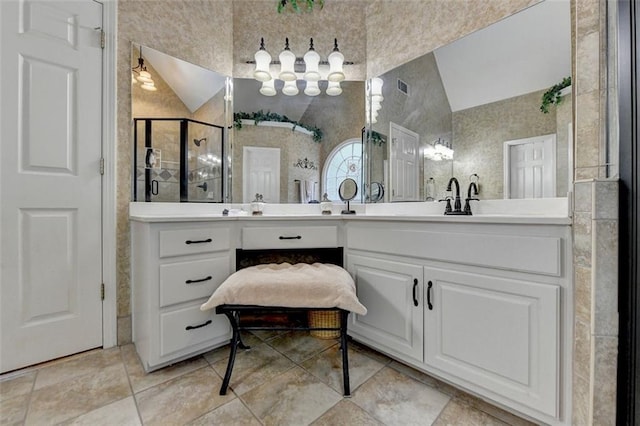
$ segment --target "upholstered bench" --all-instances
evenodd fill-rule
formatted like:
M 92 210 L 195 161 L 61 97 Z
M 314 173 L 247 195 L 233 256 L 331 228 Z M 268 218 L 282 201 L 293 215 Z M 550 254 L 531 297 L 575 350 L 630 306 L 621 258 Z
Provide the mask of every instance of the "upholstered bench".
M 216 313 L 226 315 L 232 327 L 232 337 L 230 343 L 230 354 L 224 379 L 220 391 L 221 396 L 226 394 L 233 368 L 238 347 L 245 349 L 249 348 L 242 341 L 240 332 L 254 330 L 339 330 L 342 357 L 344 396 L 350 396 L 350 391 L 348 369 L 347 322 L 349 311 L 362 315 L 366 314 L 366 309 L 357 299 L 354 281 L 346 270 L 337 265 L 320 263 L 309 264 L 301 263 L 296 264 L 282 263 L 258 265 L 239 270 L 233 274 L 219 286 L 208 301 L 201 306 L 201 310 L 216 309 Z M 304 311 L 336 311 L 340 313 L 340 323 L 338 327 L 322 327 L 244 326 L 240 324 L 240 313 L 248 313 L 254 315 L 277 313 L 306 312 Z

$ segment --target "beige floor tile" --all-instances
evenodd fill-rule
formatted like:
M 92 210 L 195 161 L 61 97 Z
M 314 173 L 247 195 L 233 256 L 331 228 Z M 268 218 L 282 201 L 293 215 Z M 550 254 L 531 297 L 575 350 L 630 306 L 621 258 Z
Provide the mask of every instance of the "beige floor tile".
M 265 343 L 253 346 L 250 350 L 239 350 L 236 357 L 230 383 L 230 387 L 237 395 L 241 395 L 265 382 L 270 380 L 295 366 L 293 362 L 269 346 Z M 213 366 L 214 370 L 222 377 L 224 377 L 228 361 L 228 359 L 217 361 Z
M 393 360 L 392 360 L 389 367 L 397 371 L 436 389 L 452 397 L 460 393 L 457 389 L 427 374 L 417 370 L 411 367 Z
M 305 369 L 338 392 L 343 394 L 343 383 L 342 352 L 337 344 L 304 362 L 300 365 Z M 350 385 L 352 393 L 359 386 L 383 368 L 384 365 L 364 355 L 360 352 L 349 348 L 349 356 L 348 358 Z
M 84 375 L 39 389 L 33 392 L 25 424 L 51 424 L 61 422 L 81 415 L 112 402 L 132 395 L 124 367 L 121 363 L 106 367 L 90 375 Z M 68 366 L 64 365 L 61 369 L 68 370 Z
M 189 424 L 189 426 L 226 425 L 258 426 L 262 425 L 242 403 L 238 398 L 217 408 L 200 417 Z
M 17 396 L 28 394 L 32 391 L 37 372 L 35 371 L 31 371 L 26 373 L 15 376 L 9 376 L 0 380 L 0 402 L 10 398 L 14 398 Z
M 284 334 L 266 342 L 272 347 L 289 358 L 294 362 L 299 363 L 311 357 L 332 346 L 337 344 L 337 339 L 321 339 L 310 336 L 308 332 L 303 332 L 297 331 Z
M 402 374 L 393 369 L 385 367 L 359 388 L 355 393 L 351 401 L 362 408 L 383 423 L 390 425 L 429 425 L 436 419 L 449 400 L 449 396 Z
M 4 426 L 13 425 L 18 425 L 23 424 L 29 401 L 30 395 L 26 394 L 24 395 L 20 395 L 12 398 L 6 399 L 0 402 L 0 425 Z
M 339 425 L 362 426 L 382 426 L 383 424 L 378 421 L 356 405 L 346 400 L 342 400 L 313 423 L 313 426 L 332 426 Z
M 353 340 L 350 340 L 349 345 L 352 349 L 358 350 L 358 351 L 384 365 L 388 364 L 393 360 L 385 355 L 372 349 L 367 346 Z
M 139 426 L 141 423 L 137 410 L 133 395 L 94 410 L 62 424 L 66 426 L 109 426 L 113 425 L 124 426 Z
M 456 396 L 453 398 L 462 404 L 488 414 L 492 417 L 498 419 L 511 426 L 533 426 L 536 424 L 515 415 L 467 393 L 456 389 Z
M 485 413 L 460 402 L 456 400 L 452 400 L 446 406 L 438 418 L 433 424 L 433 426 L 456 426 L 463 424 L 466 426 L 505 426 L 509 425 Z
M 80 357 L 74 357 L 65 362 L 54 363 L 39 369 L 37 375 L 34 389 L 37 390 L 49 386 L 59 384 L 65 381 L 74 379 L 87 375 L 92 375 L 106 368 L 117 364 L 121 364 L 120 348 L 116 347 L 110 349 L 95 351 Z
M 299 367 L 296 367 L 268 382 L 244 394 L 242 398 L 249 409 L 266 425 L 303 425 L 311 423 L 342 399 L 341 395 Z
M 261 340 L 263 341 L 267 341 L 272 339 L 289 333 L 288 331 L 263 330 L 254 330 L 250 332 L 253 334 Z
M 192 371 L 208 366 L 207 362 L 203 357 L 198 356 L 149 373 L 145 373 L 141 362 L 136 352 L 133 343 L 122 347 L 122 356 L 130 379 L 133 392 L 136 393 L 185 374 Z
M 145 390 L 135 395 L 138 407 L 143 423 L 149 425 L 184 424 L 195 419 L 237 397 L 231 392 L 224 396 L 218 394 L 222 379 L 207 365 L 206 367 L 193 371 Z
M 226 345 L 210 351 L 203 354 L 204 358 L 212 365 L 220 360 L 228 358 L 230 349 L 229 345 Z M 251 347 L 256 346 L 262 343 L 263 341 L 253 334 L 247 332 L 242 334 L 242 340 L 244 344 Z

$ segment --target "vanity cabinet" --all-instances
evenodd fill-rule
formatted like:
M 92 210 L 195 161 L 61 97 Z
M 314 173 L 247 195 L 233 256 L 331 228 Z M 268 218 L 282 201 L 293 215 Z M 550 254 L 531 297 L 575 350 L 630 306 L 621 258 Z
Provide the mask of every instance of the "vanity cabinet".
M 448 268 L 424 267 L 424 274 L 426 298 L 424 324 L 425 354 L 424 363 L 430 371 L 456 378 L 493 391 L 555 417 L 558 413 L 560 315 L 559 311 L 560 287 L 556 285 L 538 283 L 521 279 L 509 279 L 478 273 L 461 272 Z
M 145 371 L 151 371 L 227 343 L 230 337 L 230 326 L 225 316 L 215 314 L 212 310 L 201 312 L 199 307 L 231 273 L 233 263 L 232 228 L 211 222 L 150 223 L 131 221 L 132 261 L 132 312 L 133 340 Z
M 566 226 L 541 226 L 387 222 L 346 224 L 348 269 L 356 281 L 358 296 L 369 312 L 365 316 L 351 315 L 349 333 L 355 339 L 427 373 L 544 423 L 560 425 L 570 421 L 570 400 L 572 291 L 567 251 L 570 246 L 570 228 Z
M 384 346 L 388 352 L 392 352 L 403 359 L 407 357 L 414 360 L 422 361 L 424 348 L 422 328 L 424 313 L 422 302 L 422 281 L 423 271 L 420 265 L 355 255 L 350 255 L 347 259 L 347 269 L 355 279 L 358 297 L 361 303 L 367 307 L 367 314 L 363 316 L 355 315 L 350 316 L 349 330 L 352 335 L 358 335 L 364 341 L 374 346 Z

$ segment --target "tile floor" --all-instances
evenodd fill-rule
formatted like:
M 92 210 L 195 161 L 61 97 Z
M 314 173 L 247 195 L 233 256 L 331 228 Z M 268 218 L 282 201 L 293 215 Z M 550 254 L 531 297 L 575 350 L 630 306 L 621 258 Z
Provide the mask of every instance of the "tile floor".
M 397 425 L 526 425 L 531 424 L 352 341 L 349 350 L 352 398 L 342 398 L 341 358 L 337 341 L 316 339 L 303 332 L 274 333 L 256 332 L 245 336 L 245 342 L 253 348 L 238 353 L 229 391 L 226 396 L 218 395 L 228 356 L 227 346 L 149 374 L 144 373 L 133 345 L 92 351 L 0 376 L 0 425 L 184 425 Z

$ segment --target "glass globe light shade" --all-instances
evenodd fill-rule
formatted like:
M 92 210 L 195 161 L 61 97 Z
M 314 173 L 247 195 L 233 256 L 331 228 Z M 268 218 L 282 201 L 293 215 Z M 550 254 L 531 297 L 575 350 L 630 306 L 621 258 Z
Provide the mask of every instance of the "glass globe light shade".
M 342 90 L 339 82 L 331 81 L 329 81 L 328 86 L 326 92 L 327 95 L 332 96 L 337 96 L 341 94 Z
M 150 91 L 156 91 L 157 89 L 153 81 L 149 82 L 144 82 L 141 86 L 142 89 Z
M 305 69 L 304 79 L 307 81 L 314 81 L 316 82 L 320 80 L 321 76 L 319 72 L 319 68 L 320 56 L 317 52 L 313 50 L 310 50 L 304 55 Z
M 256 64 L 256 67 L 254 71 L 253 76 L 257 81 L 267 81 L 272 79 L 269 68 L 271 61 L 271 56 L 265 49 L 261 49 L 256 52 L 254 56 Z
M 371 80 L 371 95 L 372 101 L 376 102 L 377 101 L 379 103 L 383 101 L 382 89 L 384 81 L 381 78 L 377 77 Z
M 289 80 L 291 81 L 286 81 L 282 90 L 282 93 L 288 96 L 294 96 L 298 94 L 299 92 L 297 85 L 296 80 Z
M 280 53 L 279 58 L 281 65 L 279 76 L 280 79 L 286 82 L 289 81 L 295 81 L 297 77 L 294 70 L 294 66 L 296 58 L 294 53 L 289 50 L 285 49 Z
M 137 78 L 137 80 L 143 83 L 148 82 L 152 82 L 151 74 L 147 71 L 145 70 L 141 70 Z
M 343 71 L 343 67 L 344 57 L 342 53 L 334 50 L 328 57 L 329 67 L 330 67 L 328 77 L 327 77 L 330 82 L 339 82 L 345 80 L 345 75 Z
M 316 96 L 320 94 L 321 92 L 317 81 L 307 81 L 306 86 L 304 91 L 305 95 L 310 96 Z
M 267 96 L 275 96 L 277 93 L 275 87 L 275 79 L 271 79 L 267 81 L 263 81 L 260 90 L 259 90 L 262 95 Z

